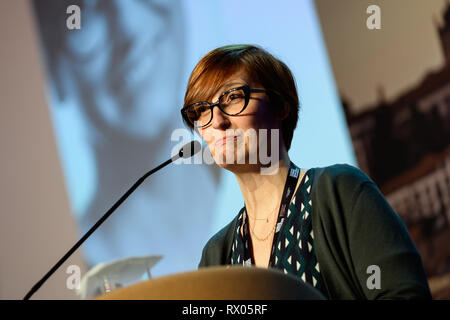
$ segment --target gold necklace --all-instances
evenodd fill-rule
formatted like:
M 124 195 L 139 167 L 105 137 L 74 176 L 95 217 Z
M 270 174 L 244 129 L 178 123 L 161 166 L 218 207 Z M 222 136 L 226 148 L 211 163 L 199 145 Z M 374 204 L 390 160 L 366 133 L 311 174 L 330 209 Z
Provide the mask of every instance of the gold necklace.
M 254 228 L 256 226 L 251 227 L 250 230 L 253 236 L 259 241 L 266 241 L 273 232 L 275 231 L 277 223 L 276 224 L 276 220 L 274 226 L 272 229 L 265 237 L 261 238 L 255 233 Z M 251 218 L 250 215 L 248 215 L 248 212 L 246 212 L 249 217 L 250 218 L 253 220 L 266 220 L 267 224 L 269 221 L 268 216 L 269 218 L 270 214 L 264 219 L 265 218 L 259 219 L 255 218 Z M 276 209 L 271 212 L 271 214 L 276 210 Z
M 253 236 L 259 241 L 266 241 L 273 232 L 275 231 L 277 223 L 275 223 L 274 226 L 270 232 L 265 237 L 261 238 L 257 236 L 253 229 L 254 228 L 250 228 L 250 230 Z
M 246 212 L 249 218 L 255 221 L 258 220 L 266 220 L 266 223 L 269 223 L 269 218 L 268 220 L 269 216 L 278 208 L 276 208 L 265 218 L 253 218 L 249 215 L 247 211 Z

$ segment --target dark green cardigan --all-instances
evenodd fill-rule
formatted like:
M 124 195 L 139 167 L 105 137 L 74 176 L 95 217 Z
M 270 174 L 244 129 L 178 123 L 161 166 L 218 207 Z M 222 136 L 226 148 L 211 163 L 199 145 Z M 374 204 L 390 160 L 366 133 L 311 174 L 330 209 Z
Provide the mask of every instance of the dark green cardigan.
M 430 293 L 421 258 L 403 222 L 389 204 L 372 180 L 358 168 L 347 164 L 336 164 L 331 166 L 320 168 L 314 168 L 314 180 L 312 190 L 312 221 L 315 249 L 321 272 L 330 299 L 431 299 Z M 211 238 L 204 247 L 199 267 L 225 265 L 230 263 L 231 248 L 238 215 L 231 222 Z M 367 268 L 372 264 L 380 267 L 381 289 L 368 289 L 366 283 L 372 273 L 367 273 Z

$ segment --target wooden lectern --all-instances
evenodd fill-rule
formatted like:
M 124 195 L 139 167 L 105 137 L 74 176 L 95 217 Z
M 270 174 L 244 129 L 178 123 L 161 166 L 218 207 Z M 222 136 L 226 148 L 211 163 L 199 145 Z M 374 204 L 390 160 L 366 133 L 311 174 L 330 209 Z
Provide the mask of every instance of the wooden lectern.
M 161 277 L 114 290 L 97 298 L 101 300 L 288 300 L 325 300 L 324 296 L 310 285 L 292 275 L 287 274 L 275 269 L 267 269 L 252 267 L 232 266 L 205 267 L 198 270 Z

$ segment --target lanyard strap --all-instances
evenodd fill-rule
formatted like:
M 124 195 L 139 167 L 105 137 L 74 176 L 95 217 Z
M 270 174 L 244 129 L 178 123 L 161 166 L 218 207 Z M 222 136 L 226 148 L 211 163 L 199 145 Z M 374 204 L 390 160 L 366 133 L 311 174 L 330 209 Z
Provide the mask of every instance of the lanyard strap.
M 299 177 L 300 170 L 291 160 L 290 166 L 284 188 L 280 205 L 276 227 L 275 226 L 274 238 L 269 264 L 270 267 L 272 267 L 274 261 L 276 244 L 278 240 L 278 235 L 287 213 L 287 208 L 290 203 L 296 187 Z M 243 222 L 243 233 L 244 251 L 243 255 L 244 257 L 244 261 L 246 265 L 255 264 L 253 253 L 252 243 L 249 230 L 249 225 L 245 205 L 244 203 Z

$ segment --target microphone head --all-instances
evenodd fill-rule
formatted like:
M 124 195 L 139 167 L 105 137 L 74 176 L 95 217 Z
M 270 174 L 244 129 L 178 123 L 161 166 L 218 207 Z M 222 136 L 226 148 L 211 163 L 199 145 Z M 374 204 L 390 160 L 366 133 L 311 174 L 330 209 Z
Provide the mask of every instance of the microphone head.
M 194 140 L 184 145 L 180 150 L 178 156 L 184 158 L 188 158 L 194 155 L 200 151 L 201 149 L 201 144 L 198 140 Z

